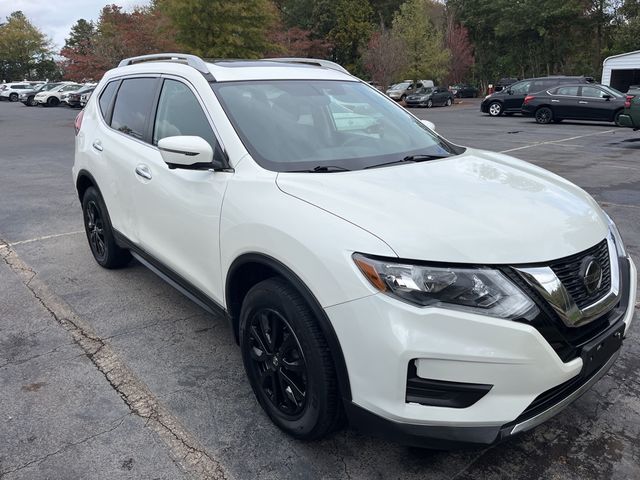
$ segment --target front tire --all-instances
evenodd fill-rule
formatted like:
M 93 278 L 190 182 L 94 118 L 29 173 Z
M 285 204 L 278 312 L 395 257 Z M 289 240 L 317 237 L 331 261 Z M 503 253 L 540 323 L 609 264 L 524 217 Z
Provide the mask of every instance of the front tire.
M 259 283 L 250 289 L 243 302 L 240 317 L 240 343 L 245 369 L 256 398 L 266 413 L 279 428 L 297 439 L 312 440 L 323 438 L 341 424 L 342 413 L 335 369 L 328 346 L 312 311 L 297 291 L 281 278 L 270 278 Z
M 451 98 L 448 98 L 446 102 L 446 106 L 448 107 L 452 105 L 452 103 L 453 103 Z
M 501 103 L 497 102 L 493 102 L 489 105 L 488 109 L 488 112 L 490 116 L 496 117 L 502 115 L 503 112 L 503 108 Z
M 538 124 L 550 124 L 553 120 L 553 113 L 551 109 L 547 107 L 542 107 L 537 109 L 535 113 L 535 119 Z
M 54 107 L 59 105 L 60 104 L 60 100 L 56 97 L 52 96 L 47 99 L 46 104 L 49 107 Z
M 433 106 L 433 102 L 432 99 L 429 99 L 427 102 L 426 106 L 427 108 L 431 108 Z
M 27 106 L 35 106 L 38 104 L 35 101 L 35 100 L 34 96 L 29 96 L 27 100 Z
M 86 236 L 92 253 L 97 263 L 103 267 L 109 269 L 113 269 L 122 267 L 129 263 L 131 259 L 131 255 L 129 251 L 121 248 L 117 245 L 106 206 L 98 190 L 94 187 L 89 187 L 83 195 L 82 206 Z

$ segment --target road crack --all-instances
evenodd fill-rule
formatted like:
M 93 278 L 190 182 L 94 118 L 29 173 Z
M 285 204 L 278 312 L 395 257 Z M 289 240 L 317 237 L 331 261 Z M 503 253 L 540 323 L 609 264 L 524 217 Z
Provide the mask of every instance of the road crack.
M 157 434 L 168 448 L 172 459 L 178 463 L 183 470 L 196 478 L 209 479 L 229 479 L 230 475 L 215 458 L 210 455 L 199 443 L 193 435 L 183 427 L 177 419 L 160 403 L 149 389 L 120 358 L 108 343 L 95 334 L 90 324 L 78 316 L 71 307 L 53 293 L 32 268 L 22 261 L 10 245 L 0 239 L 0 250 L 2 259 L 17 276 L 33 296 L 58 324 L 64 328 L 110 385 L 120 396 L 131 412 L 145 420 L 145 425 Z M 42 461 L 45 458 L 31 462 Z

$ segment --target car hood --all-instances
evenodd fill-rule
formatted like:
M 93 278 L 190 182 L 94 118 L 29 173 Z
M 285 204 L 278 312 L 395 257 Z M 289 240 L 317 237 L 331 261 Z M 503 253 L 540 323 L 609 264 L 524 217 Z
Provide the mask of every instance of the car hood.
M 325 173 L 279 173 L 276 181 L 282 191 L 334 214 L 368 231 L 388 244 L 401 258 L 434 261 L 492 264 L 518 264 L 549 261 L 585 250 L 603 239 L 607 233 L 606 219 L 596 202 L 584 191 L 560 177 L 525 162 L 499 154 L 469 149 L 463 154 L 453 158 L 349 172 Z

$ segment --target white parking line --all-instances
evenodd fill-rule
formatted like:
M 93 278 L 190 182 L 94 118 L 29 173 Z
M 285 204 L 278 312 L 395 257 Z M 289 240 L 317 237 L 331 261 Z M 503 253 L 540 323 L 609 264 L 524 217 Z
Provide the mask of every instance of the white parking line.
M 505 150 L 499 153 L 506 153 L 520 150 L 549 144 L 554 144 L 587 137 L 592 136 L 615 132 L 615 129 L 611 129 L 609 130 L 576 136 L 570 137 L 564 139 L 539 142 L 532 144 L 514 148 Z
M 84 233 L 84 230 L 77 231 L 73 231 L 64 233 L 48 235 L 43 236 L 14 242 L 6 244 L 0 244 L 0 249 L 11 247 L 16 245 L 20 245 L 40 241 L 55 238 L 66 236 L 74 235 Z

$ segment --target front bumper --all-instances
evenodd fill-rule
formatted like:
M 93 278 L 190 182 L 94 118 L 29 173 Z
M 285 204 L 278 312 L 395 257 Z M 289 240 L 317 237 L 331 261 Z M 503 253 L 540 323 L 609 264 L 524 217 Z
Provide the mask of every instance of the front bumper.
M 564 363 L 542 335 L 530 325 L 437 308 L 417 308 L 381 294 L 371 296 L 327 308 L 327 313 L 340 340 L 348 371 L 353 401 L 346 407 L 352 424 L 366 431 L 382 433 L 402 443 L 443 448 L 461 444 L 484 445 L 494 443 L 538 425 L 557 413 L 582 394 L 612 366 L 617 352 L 604 359 L 602 365 L 587 375 L 583 373 L 583 359 L 578 357 Z M 407 370 L 410 362 L 415 362 L 418 377 L 448 382 L 491 385 L 490 392 L 468 407 L 458 408 L 425 405 L 407 401 Z M 624 316 L 593 341 L 598 341 L 611 333 L 626 333 L 633 318 L 637 277 L 633 263 L 629 259 L 629 281 L 623 285 L 629 289 Z

